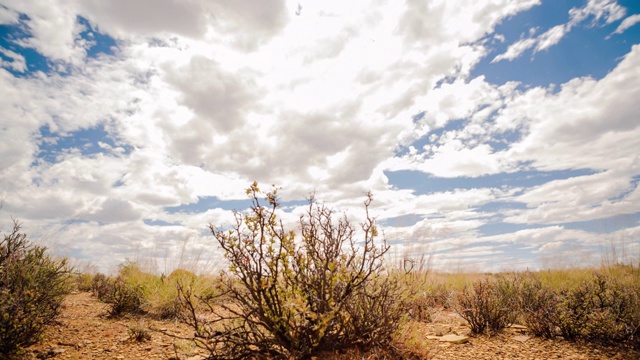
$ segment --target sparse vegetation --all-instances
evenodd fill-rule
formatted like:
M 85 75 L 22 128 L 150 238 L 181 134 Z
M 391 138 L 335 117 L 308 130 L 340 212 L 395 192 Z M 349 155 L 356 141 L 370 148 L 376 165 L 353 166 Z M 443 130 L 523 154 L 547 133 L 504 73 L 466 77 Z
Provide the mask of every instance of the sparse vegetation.
M 469 324 L 473 334 L 482 334 L 486 332 L 497 332 L 514 323 L 517 315 L 516 299 L 516 290 L 513 283 L 503 276 L 498 278 L 478 280 L 471 285 L 465 286 L 461 292 L 457 295 L 455 309 Z
M 0 244 L 0 353 L 14 354 L 37 341 L 47 324 L 51 324 L 60 312 L 62 301 L 71 289 L 92 292 L 94 296 L 109 305 L 108 312 L 111 317 L 130 316 L 124 321 L 139 320 L 137 324 L 127 326 L 129 341 L 142 342 L 150 340 L 151 334 L 144 321 L 178 319 L 190 326 L 194 334 L 190 342 L 216 359 L 266 358 L 308 359 L 314 357 L 337 359 L 368 358 L 375 359 L 428 358 L 431 347 L 423 332 L 425 324 L 453 309 L 465 320 L 474 335 L 493 334 L 515 323 L 525 325 L 529 334 L 550 339 L 561 337 L 567 340 L 640 350 L 640 267 L 631 265 L 603 265 L 601 269 L 570 269 L 496 274 L 436 273 L 405 258 L 399 268 L 385 268 L 385 255 L 389 249 L 369 211 L 371 194 L 364 199 L 365 219 L 358 230 L 345 215 L 340 217 L 311 197 L 305 214 L 299 218 L 298 232 L 286 230 L 278 219 L 279 203 L 276 189 L 264 194 L 255 183 L 246 191 L 253 205 L 248 213 L 236 213 L 235 227 L 223 229 L 209 226 L 229 264 L 229 269 L 218 276 L 202 276 L 180 268 L 165 276 L 143 269 L 138 262 L 128 261 L 120 265 L 118 273 L 113 278 L 100 273 L 73 273 L 65 260 L 57 260 L 47 255 L 45 248 L 31 245 L 17 223 Z M 440 331 L 440 324 L 432 324 L 433 333 L 445 333 L 450 330 Z M 184 343 L 185 337 L 175 339 Z
M 602 272 L 595 272 L 591 279 L 584 281 L 574 288 L 562 291 L 560 295 L 559 316 L 558 323 L 562 336 L 569 340 L 580 338 L 590 341 L 595 341 L 607 344 L 629 341 L 637 348 L 640 344 L 638 340 L 640 328 L 640 297 L 638 284 L 626 284 Z
M 188 314 L 186 321 L 195 329 L 195 342 L 217 359 L 242 359 L 250 357 L 295 358 L 306 359 L 319 352 L 360 347 L 364 349 L 373 347 L 390 349 L 391 335 L 398 329 L 405 310 L 403 292 L 399 282 L 382 274 L 383 257 L 388 248 L 384 241 L 375 242 L 379 234 L 374 220 L 368 213 L 371 195 L 365 200 L 366 220 L 361 224 L 362 238 L 356 247 L 356 231 L 345 215 L 338 218 L 327 208 L 310 199 L 307 213 L 300 218 L 301 239 L 296 240 L 294 231 L 286 231 L 276 215 L 279 205 L 276 190 L 266 193 L 266 207 L 261 202 L 262 193 L 255 182 L 247 191 L 253 204 L 248 214 L 236 213 L 236 226 L 229 230 L 209 227 L 230 264 L 229 271 L 223 275 L 216 295 L 207 299 L 193 295 L 189 287 L 180 286 L 180 295 Z M 210 313 L 206 318 L 201 315 L 196 300 L 206 307 Z
M 46 248 L 32 245 L 25 234 L 20 232 L 20 224 L 15 220 L 12 232 L 4 237 L 0 244 L 0 354 L 11 355 L 32 344 L 36 343 L 47 325 L 53 322 L 59 314 L 64 296 L 69 293 L 72 284 L 71 279 L 72 272 L 65 259 L 58 260 L 53 258 L 46 253 Z
M 558 321 L 560 300 L 557 292 L 552 287 L 543 285 L 540 278 L 535 276 L 531 273 L 526 273 L 520 284 L 519 299 L 519 306 L 522 318 L 524 323 L 534 335 L 549 338 L 555 337 Z
M 138 342 L 145 342 L 151 340 L 151 335 L 149 331 L 142 320 L 138 324 L 134 325 L 131 325 L 128 327 L 129 339 Z

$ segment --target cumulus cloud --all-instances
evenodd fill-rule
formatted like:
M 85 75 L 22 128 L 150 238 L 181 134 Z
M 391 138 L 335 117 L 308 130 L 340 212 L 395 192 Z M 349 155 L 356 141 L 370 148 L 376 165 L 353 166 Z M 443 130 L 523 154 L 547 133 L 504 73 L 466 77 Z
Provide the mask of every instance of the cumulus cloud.
M 339 211 L 348 210 L 356 219 L 362 215 L 362 195 L 369 190 L 375 191 L 374 211 L 390 223 L 388 234 L 410 245 L 434 244 L 446 262 L 471 261 L 483 266 L 494 256 L 523 246 L 544 253 L 587 233 L 571 232 L 560 225 L 516 234 L 518 241 L 509 243 L 508 236 L 483 238 L 482 227 L 499 215 L 477 210 L 495 201 L 518 201 L 529 208 L 510 210 L 500 220 L 521 224 L 558 224 L 575 218 L 598 219 L 609 213 L 622 214 L 637 211 L 638 189 L 634 182 L 638 128 L 635 121 L 638 75 L 635 64 L 640 52 L 637 45 L 604 80 L 581 78 L 563 84 L 559 90 L 523 87 L 510 82 L 498 87 L 481 76 L 471 78 L 472 69 L 489 51 L 489 38 L 499 22 L 541 3 L 536 0 L 519 1 L 399 2 L 304 2 L 302 14 L 295 16 L 297 2 L 273 1 L 91 1 L 77 2 L 9 2 L 0 9 L 0 23 L 22 22 L 27 35 L 18 44 L 35 49 L 53 63 L 73 64 L 62 72 L 34 73 L 18 78 L 6 69 L 25 72 L 28 60 L 11 49 L 2 49 L 4 69 L 0 69 L 0 96 L 4 125 L 0 130 L 0 176 L 6 211 L 28 221 L 41 236 L 57 233 L 52 241 L 78 258 L 91 258 L 108 268 L 141 251 L 159 260 L 177 252 L 185 239 L 202 251 L 211 243 L 202 232 L 207 223 L 226 224 L 234 220 L 231 212 L 215 205 L 209 210 L 178 211 L 195 206 L 206 196 L 223 201 L 247 198 L 242 190 L 253 180 L 283 186 L 286 199 L 299 200 L 313 191 Z M 474 177 L 522 170 L 543 171 L 593 168 L 592 174 L 526 188 L 490 186 L 423 193 L 392 187 L 384 172 L 391 170 L 416 170 L 438 177 Z M 572 25 L 563 24 L 510 46 L 502 59 L 514 59 L 528 49 L 540 52 L 558 44 Z M 119 47 L 113 55 L 86 58 L 87 43 L 79 17 L 87 19 L 93 29 L 114 39 Z M 592 18 L 604 23 L 620 20 L 620 10 L 603 2 L 592 2 L 571 17 L 581 23 Z M 294 227 L 301 210 L 294 204 L 281 213 L 287 224 Z M 99 129 L 104 139 L 87 138 L 77 145 L 63 140 Z M 57 156 L 44 159 L 43 154 L 53 147 Z M 393 223 L 394 218 L 412 218 L 408 224 Z M 220 254 L 213 252 L 203 258 L 217 260 Z
M 0 24 L 7 25 L 14 24 L 18 23 L 19 19 L 19 14 L 15 10 L 8 8 L 5 6 L 0 5 Z
M 560 91 L 556 94 L 538 89 L 532 89 L 508 101 L 504 110 L 501 110 L 496 121 L 501 123 L 526 126 L 527 136 L 510 148 L 509 153 L 512 158 L 523 161 L 532 161 L 536 168 L 545 170 L 575 168 L 605 169 L 629 166 L 636 161 L 634 148 L 638 145 L 636 138 L 639 127 L 634 119 L 636 110 L 635 97 L 640 96 L 639 89 L 634 83 L 640 78 L 640 73 L 635 65 L 640 55 L 640 46 L 634 45 L 631 51 L 617 67 L 600 81 L 587 78 L 578 78 L 563 84 Z
M 231 1 L 182 1 L 172 0 L 150 1 L 134 1 L 119 0 L 110 2 L 96 1 L 86 1 L 81 3 L 81 11 L 102 30 L 116 37 L 127 39 L 137 36 L 150 37 L 168 35 L 178 35 L 196 39 L 210 39 L 222 42 L 229 42 L 244 50 L 254 50 L 272 37 L 285 25 L 288 15 L 288 10 L 284 1 L 280 0 L 259 1 L 255 0 L 239 3 Z
M 79 65 L 85 55 L 85 46 L 79 35 L 84 28 L 78 23 L 76 10 L 71 6 L 59 6 L 58 2 L 46 0 L 47 1 L 35 2 L 9 1 L 4 4 L 10 7 L 13 11 L 27 15 L 29 17 L 20 21 L 28 31 L 30 36 L 13 41 L 20 46 L 33 48 L 41 54 L 55 61 L 61 61 Z

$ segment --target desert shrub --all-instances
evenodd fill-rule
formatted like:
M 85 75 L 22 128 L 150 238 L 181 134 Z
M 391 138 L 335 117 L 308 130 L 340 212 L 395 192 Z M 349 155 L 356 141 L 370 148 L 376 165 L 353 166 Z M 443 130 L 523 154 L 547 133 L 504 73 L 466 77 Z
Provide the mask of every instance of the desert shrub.
M 253 205 L 247 214 L 236 213 L 236 225 L 231 229 L 210 228 L 230 265 L 228 272 L 221 274 L 217 293 L 207 298 L 195 296 L 189 286 L 180 286 L 180 296 L 188 314 L 184 320 L 194 328 L 196 344 L 210 352 L 212 358 L 222 359 L 267 358 L 308 358 L 317 353 L 355 347 L 386 346 L 391 342 L 390 334 L 399 327 L 402 311 L 402 293 L 394 279 L 382 275 L 383 257 L 389 248 L 383 240 L 380 246 L 374 241 L 378 234 L 374 219 L 368 213 L 371 195 L 365 200 L 366 220 L 361 224 L 362 238 L 356 246 L 356 231 L 345 215 L 336 219 L 331 210 L 310 199 L 307 212 L 300 217 L 300 239 L 295 239 L 294 231 L 286 231 L 276 216 L 279 206 L 275 190 L 266 194 L 267 207 L 260 203 L 262 193 L 255 182 L 247 191 Z M 198 314 L 198 302 L 212 312 L 205 317 Z
M 137 324 L 128 326 L 129 339 L 138 342 L 145 342 L 151 340 L 151 334 L 147 328 L 142 320 Z
M 37 342 L 46 325 L 50 324 L 59 315 L 62 302 L 70 290 L 72 284 L 71 279 L 72 272 L 65 259 L 57 260 L 46 254 L 46 248 L 32 245 L 25 234 L 20 232 L 20 224 L 14 221 L 13 230 L 0 241 L 0 354 L 11 354 Z
M 102 273 L 99 273 L 93 276 L 91 287 L 93 295 L 101 301 L 106 302 L 111 302 L 111 297 L 113 294 L 113 280 Z
M 448 288 L 446 284 L 436 283 L 426 284 L 426 280 L 416 283 L 412 281 L 402 285 L 408 288 L 409 295 L 406 300 L 408 309 L 407 315 L 414 320 L 422 322 L 431 322 L 434 315 L 444 309 L 450 308 L 453 297 L 453 291 Z
M 519 300 L 520 309 L 524 323 L 534 335 L 549 338 L 555 337 L 558 320 L 558 307 L 560 302 L 558 293 L 548 286 L 544 285 L 540 279 L 531 274 L 527 274 L 520 283 Z
M 92 287 L 93 275 L 88 273 L 75 273 L 74 276 L 75 288 L 79 291 L 85 292 L 89 292 L 92 291 Z
M 563 336 L 569 340 L 581 338 L 591 341 L 606 343 L 617 343 L 625 341 L 630 341 L 637 347 L 640 324 L 640 297 L 637 286 L 623 283 L 603 273 L 595 273 L 591 279 L 582 282 L 579 286 L 562 292 L 562 302 L 559 308 L 559 327 Z
M 145 313 L 144 307 L 146 298 L 143 289 L 140 285 L 131 283 L 126 281 L 123 278 L 119 277 L 114 280 L 111 290 L 112 290 L 108 303 L 110 304 L 109 315 L 112 317 L 118 317 L 127 314 L 140 314 Z
M 470 285 L 466 285 L 457 296 L 455 310 L 469 323 L 472 333 L 479 334 L 487 332 L 496 332 L 514 323 L 517 316 L 517 299 L 516 295 L 517 291 L 513 282 L 506 278 L 499 277 L 495 279 L 485 279 L 476 281 Z
M 167 277 L 161 276 L 161 283 L 156 290 L 155 293 L 149 294 L 149 300 L 160 318 L 165 319 L 175 319 L 180 318 L 182 309 L 180 305 L 180 299 L 178 293 L 178 284 L 182 284 L 184 286 L 194 287 L 197 279 L 196 275 L 189 271 L 182 269 L 176 269 L 170 273 Z

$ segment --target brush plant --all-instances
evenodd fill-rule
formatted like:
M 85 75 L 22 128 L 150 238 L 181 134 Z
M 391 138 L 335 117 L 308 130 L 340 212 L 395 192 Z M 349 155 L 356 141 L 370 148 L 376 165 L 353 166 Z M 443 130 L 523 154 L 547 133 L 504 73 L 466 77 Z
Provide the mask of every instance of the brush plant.
M 221 359 L 266 358 L 306 359 L 317 353 L 354 347 L 384 347 L 390 344 L 392 334 L 398 327 L 404 313 L 401 286 L 391 277 L 383 276 L 383 258 L 389 247 L 384 240 L 375 241 L 379 234 L 374 219 L 368 214 L 372 196 L 368 193 L 365 203 L 366 218 L 359 234 L 346 216 L 337 217 L 331 210 L 319 204 L 311 196 L 306 213 L 299 218 L 299 239 L 295 232 L 286 230 L 276 216 L 280 206 L 276 188 L 266 194 L 266 205 L 261 202 L 262 193 L 255 182 L 246 192 L 253 203 L 248 213 L 235 212 L 236 224 L 232 228 L 222 229 L 211 225 L 210 229 L 229 263 L 229 270 L 221 275 L 217 291 L 213 296 L 196 297 L 188 286 L 180 286 L 181 299 L 187 311 L 186 322 L 194 328 L 196 344 L 210 352 L 212 358 Z M 210 313 L 202 317 L 198 307 L 204 306 Z
M 38 341 L 46 326 L 54 321 L 61 311 L 61 306 L 65 296 L 69 293 L 72 285 L 72 270 L 65 259 L 58 260 L 48 255 L 45 247 L 35 246 L 27 239 L 27 235 L 21 232 L 19 223 L 14 220 L 12 232 L 4 237 L 0 242 L 0 354 L 12 354 L 18 352 L 22 348 L 32 345 Z

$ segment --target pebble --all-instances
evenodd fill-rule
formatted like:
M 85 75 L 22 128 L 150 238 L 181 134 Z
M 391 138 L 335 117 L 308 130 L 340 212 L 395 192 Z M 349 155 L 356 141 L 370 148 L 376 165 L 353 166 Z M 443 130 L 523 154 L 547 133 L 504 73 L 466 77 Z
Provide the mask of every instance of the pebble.
M 456 335 L 452 334 L 447 334 L 449 335 L 442 336 L 438 341 L 445 342 L 456 344 L 460 344 L 465 343 L 469 341 L 469 337 L 465 336 Z

